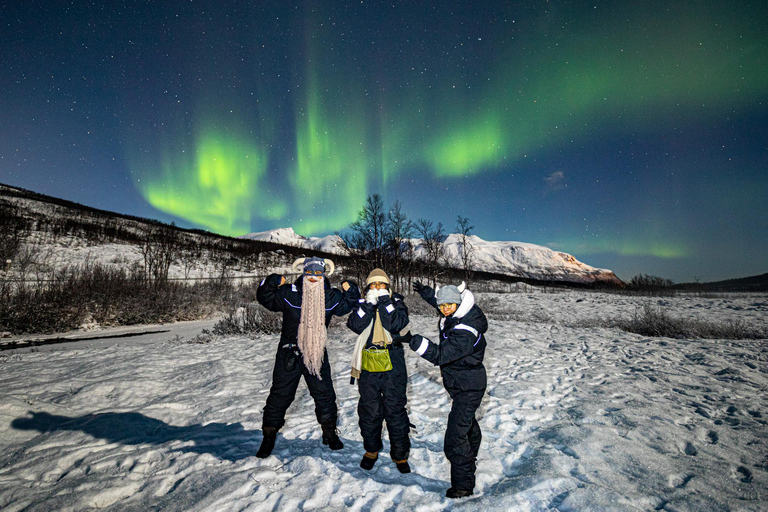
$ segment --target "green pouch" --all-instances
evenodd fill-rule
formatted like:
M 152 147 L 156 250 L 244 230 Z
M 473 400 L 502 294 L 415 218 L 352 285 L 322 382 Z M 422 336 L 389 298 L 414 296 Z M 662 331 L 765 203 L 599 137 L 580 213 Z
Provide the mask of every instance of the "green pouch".
M 369 348 L 362 351 L 362 370 L 370 372 L 382 372 L 389 371 L 393 368 L 389 353 L 389 350 L 385 349 Z

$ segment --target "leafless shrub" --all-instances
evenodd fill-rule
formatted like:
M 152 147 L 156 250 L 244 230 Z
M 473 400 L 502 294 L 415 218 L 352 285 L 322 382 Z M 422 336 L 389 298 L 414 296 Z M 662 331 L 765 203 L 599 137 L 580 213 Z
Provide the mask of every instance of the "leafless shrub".
M 681 339 L 763 339 L 768 338 L 768 329 L 760 326 L 755 327 L 739 319 L 732 319 L 717 321 L 678 317 L 671 314 L 661 305 L 644 304 L 642 308 L 636 309 L 630 318 L 609 318 L 597 317 L 569 322 L 566 326 L 574 328 L 618 328 L 625 331 L 651 337 L 665 337 Z
M 141 273 L 90 262 L 82 265 L 67 267 L 52 273 L 48 279 L 32 285 L 24 283 L 19 284 L 6 280 L 0 280 L 0 330 L 16 334 L 31 333 L 61 332 L 78 328 L 88 319 L 103 325 L 125 325 L 199 319 L 226 309 L 228 302 L 224 300 L 235 296 L 240 300 L 252 291 L 245 287 L 235 288 L 231 283 L 217 280 L 187 285 L 176 282 L 148 283 Z
M 189 278 L 191 272 L 199 263 L 202 257 L 202 252 L 196 247 L 192 247 L 190 248 L 186 248 L 180 251 L 179 256 L 179 260 L 182 266 L 184 273 L 184 277 L 185 279 Z
M 13 260 L 21 247 L 23 240 L 27 237 L 29 229 L 29 221 L 23 217 L 20 210 L 17 205 L 11 202 L 2 201 L 0 204 L 0 263 L 4 264 L 6 260 Z
M 608 319 L 600 317 L 596 317 L 592 318 L 584 318 L 567 322 L 565 325 L 566 327 L 587 329 L 590 328 L 613 328 L 617 327 L 617 323 Z
M 607 318 L 598 316 L 566 322 L 565 326 L 573 328 L 615 328 L 649 337 L 660 337 L 702 339 L 768 339 L 768 328 L 761 326 L 755 326 L 739 319 L 716 321 L 678 317 L 671 314 L 661 305 L 646 304 L 634 311 L 630 318 Z M 494 320 L 552 324 L 557 322 L 550 314 L 543 310 L 521 311 L 493 297 L 482 296 L 478 300 L 478 304 L 489 319 Z
M 203 329 L 200 334 L 195 336 L 186 342 L 188 344 L 207 344 L 211 343 L 214 339 L 213 334 L 208 329 Z
M 647 336 L 660 337 L 706 339 L 761 339 L 768 338 L 768 328 L 752 326 L 741 320 L 709 321 L 676 317 L 670 314 L 661 306 L 654 306 L 646 303 L 641 310 L 637 310 L 629 320 L 624 319 L 616 321 L 615 325 L 623 330 Z
M 13 264 L 16 268 L 19 279 L 25 280 L 38 261 L 39 246 L 32 244 L 23 244 L 17 249 Z
M 639 274 L 629 279 L 631 280 L 627 283 L 630 288 L 639 289 L 649 289 L 668 288 L 672 286 L 673 282 L 668 279 L 656 276 L 644 274 Z
M 212 333 L 217 335 L 254 334 L 261 333 L 268 334 L 272 334 L 281 332 L 282 324 L 282 316 L 278 313 L 271 312 L 256 302 L 230 310 L 227 315 L 213 326 Z
M 149 228 L 141 245 L 142 253 L 148 278 L 155 282 L 163 282 L 167 281 L 170 265 L 177 259 L 180 249 L 180 242 L 177 230 L 173 227 L 159 226 Z

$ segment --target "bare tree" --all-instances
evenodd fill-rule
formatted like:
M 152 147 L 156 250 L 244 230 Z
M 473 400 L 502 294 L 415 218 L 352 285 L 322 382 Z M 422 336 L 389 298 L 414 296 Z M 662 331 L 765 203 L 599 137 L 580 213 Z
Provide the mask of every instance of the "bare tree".
M 196 247 L 187 247 L 177 253 L 184 271 L 184 278 L 188 279 L 192 269 L 195 267 L 202 257 L 201 251 Z
M 391 262 L 390 274 L 393 279 L 393 283 L 403 289 L 410 286 L 410 272 L 413 261 L 413 244 L 410 242 L 413 234 L 413 224 L 402 210 L 402 205 L 399 201 L 395 201 L 389 211 L 387 217 L 387 230 L 385 235 L 387 251 Z M 407 271 L 409 275 L 406 282 L 403 274 Z
M 21 244 L 16 253 L 14 259 L 14 263 L 17 270 L 18 278 L 22 281 L 26 280 L 32 268 L 38 264 L 38 255 L 41 248 L 36 244 L 28 244 Z
M 172 263 L 177 259 L 180 249 L 179 239 L 177 230 L 172 227 L 158 226 L 152 226 L 148 230 L 142 242 L 141 247 L 147 278 L 152 282 L 158 283 L 167 281 L 169 269 Z
M 388 217 L 380 194 L 373 194 L 368 196 L 365 204 L 358 214 L 358 219 L 349 226 L 349 231 L 343 233 L 337 232 L 344 243 L 348 254 L 354 258 L 358 280 L 365 273 L 376 267 L 382 267 L 384 263 L 386 235 L 388 228 Z
M 464 273 L 465 280 L 469 279 L 474 261 L 475 248 L 470 241 L 471 232 L 475 227 L 470 225 L 468 218 L 460 216 L 458 216 L 456 229 L 459 239 L 459 255 Z
M 426 253 L 424 260 L 426 266 L 426 270 L 433 286 L 436 284 L 438 273 L 441 265 L 444 261 L 444 243 L 445 235 L 442 223 L 438 222 L 436 225 L 431 221 L 421 218 L 416 223 L 416 230 L 422 239 L 422 244 Z

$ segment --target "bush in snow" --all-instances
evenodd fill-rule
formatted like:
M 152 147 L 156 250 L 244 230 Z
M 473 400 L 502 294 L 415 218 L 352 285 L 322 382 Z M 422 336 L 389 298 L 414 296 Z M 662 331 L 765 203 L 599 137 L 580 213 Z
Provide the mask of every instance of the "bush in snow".
M 170 322 L 203 318 L 216 312 L 226 310 L 232 302 L 245 300 L 243 296 L 252 292 L 245 287 L 236 287 L 226 280 L 214 280 L 187 285 L 177 282 L 148 282 L 143 274 L 136 269 L 128 270 L 86 261 L 83 265 L 66 267 L 39 278 L 31 284 L 0 280 L 0 331 L 8 331 L 14 334 L 60 332 L 80 328 L 86 321 L 104 326 Z
M 4 265 L 7 260 L 14 260 L 21 247 L 21 244 L 28 234 L 29 228 L 29 223 L 27 219 L 22 216 L 20 210 L 14 203 L 4 201 L 0 203 L 0 263 Z
M 222 319 L 213 326 L 212 333 L 219 335 L 246 334 L 264 333 L 267 334 L 280 333 L 282 326 L 282 315 L 270 311 L 257 303 L 251 303 L 245 306 L 233 309 Z
M 640 334 L 645 336 L 679 338 L 716 339 L 759 339 L 768 338 L 768 332 L 765 328 L 752 326 L 741 320 L 711 321 L 684 318 L 672 316 L 661 306 L 654 306 L 650 304 L 645 304 L 642 309 L 635 312 L 632 318 L 617 321 L 613 324 L 625 331 Z

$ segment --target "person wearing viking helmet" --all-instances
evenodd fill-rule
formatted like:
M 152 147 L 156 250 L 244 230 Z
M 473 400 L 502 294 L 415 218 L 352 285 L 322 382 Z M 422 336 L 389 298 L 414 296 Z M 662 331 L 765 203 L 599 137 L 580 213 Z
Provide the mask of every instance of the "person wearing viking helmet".
M 343 449 L 343 444 L 336 433 L 337 417 L 337 406 L 326 349 L 327 328 L 333 315 L 341 316 L 350 312 L 360 297 L 357 285 L 349 280 L 341 284 L 343 291 L 330 286 L 327 277 L 333 273 L 335 266 L 331 260 L 314 257 L 297 259 L 291 268 L 297 273 L 303 271 L 301 276 L 292 284 L 287 283 L 285 277 L 273 273 L 262 281 L 257 291 L 257 301 L 271 311 L 283 313 L 282 332 L 276 356 L 271 387 L 264 409 L 262 427 L 263 439 L 256 457 L 267 458 L 274 448 L 278 431 L 285 424 L 285 413 L 293 401 L 302 375 L 315 404 L 316 417 L 322 428 L 322 442 L 333 450 Z

